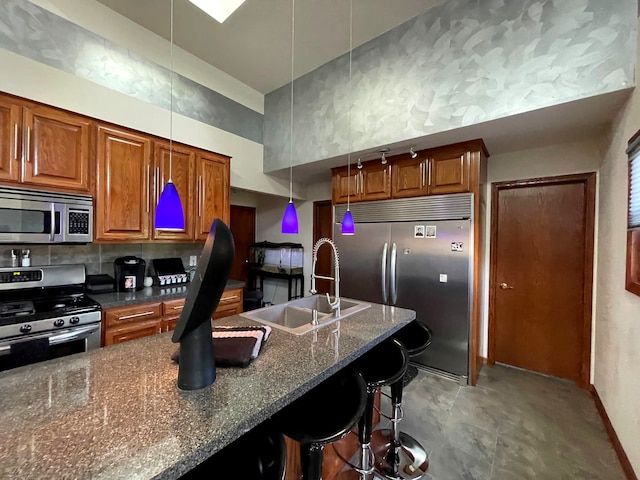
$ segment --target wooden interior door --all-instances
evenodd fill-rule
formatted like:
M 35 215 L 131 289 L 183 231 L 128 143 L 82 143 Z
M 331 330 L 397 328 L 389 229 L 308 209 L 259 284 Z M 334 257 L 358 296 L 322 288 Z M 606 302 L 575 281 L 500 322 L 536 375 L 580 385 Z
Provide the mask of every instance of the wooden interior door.
M 50 187 L 69 189 L 85 192 L 89 192 L 89 157 L 90 123 L 87 119 L 52 108 L 41 106 L 30 108 L 25 108 L 25 129 L 26 129 L 23 182 Z
M 193 195 L 195 179 L 195 150 L 174 144 L 172 148 L 173 154 L 170 161 L 170 143 L 157 141 L 154 144 L 154 168 L 155 192 L 153 204 L 154 206 L 152 219 L 155 219 L 155 208 L 162 192 L 170 176 L 178 192 L 182 205 L 185 223 L 183 230 L 153 230 L 153 239 L 194 240 L 194 218 Z
M 494 184 L 492 195 L 491 283 L 489 360 L 575 381 L 584 386 L 589 382 L 591 337 L 591 313 L 595 195 L 595 173 Z
M 248 285 L 249 246 L 255 242 L 256 212 L 256 208 L 241 206 L 231 205 L 230 210 L 230 229 L 234 238 L 235 248 L 235 255 L 229 277 L 231 279 L 243 281 Z
M 0 180 L 16 182 L 20 181 L 21 171 L 21 144 L 20 139 L 21 107 L 10 100 L 0 97 Z
M 333 210 L 331 201 L 318 201 L 314 202 L 313 241 L 314 245 L 321 237 L 332 239 L 333 219 Z M 331 249 L 326 245 L 318 250 L 318 258 L 316 268 L 316 274 L 324 276 L 332 276 L 333 274 Z M 334 285 L 332 281 L 318 279 L 316 282 L 316 289 L 319 294 L 329 293 L 333 295 L 333 289 Z M 312 275 L 310 271 L 308 275 Z

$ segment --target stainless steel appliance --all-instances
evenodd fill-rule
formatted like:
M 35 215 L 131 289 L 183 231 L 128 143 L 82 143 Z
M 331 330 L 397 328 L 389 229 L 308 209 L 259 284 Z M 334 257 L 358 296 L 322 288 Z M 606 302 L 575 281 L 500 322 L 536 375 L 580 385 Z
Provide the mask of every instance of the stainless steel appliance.
M 355 236 L 341 236 L 340 228 L 346 205 L 335 206 L 334 237 L 340 256 L 341 296 L 411 309 L 417 311 L 417 320 L 428 326 L 432 332 L 432 345 L 412 361 L 418 364 L 455 377 L 463 383 L 468 382 L 470 356 L 469 348 L 473 277 L 473 194 L 456 194 L 439 196 L 352 204 L 350 208 L 356 225 Z
M 0 243 L 88 243 L 92 241 L 93 223 L 93 201 L 90 195 L 45 192 L 18 188 L 0 187 Z
M 99 304 L 84 294 L 85 270 L 84 264 L 13 268 L 0 268 L 0 371 L 18 366 L 99 348 L 101 332 L 101 309 Z

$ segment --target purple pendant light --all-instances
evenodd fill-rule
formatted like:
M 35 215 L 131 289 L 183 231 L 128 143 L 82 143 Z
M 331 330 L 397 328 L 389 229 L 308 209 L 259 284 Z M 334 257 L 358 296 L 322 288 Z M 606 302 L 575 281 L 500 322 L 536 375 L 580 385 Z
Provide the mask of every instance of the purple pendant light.
M 169 178 L 161 193 L 155 212 L 155 218 L 154 225 L 155 229 L 182 231 L 185 227 L 184 223 L 184 213 L 178 192 L 171 178 L 172 168 L 172 148 L 173 126 L 173 14 L 174 10 L 173 5 L 173 0 L 171 0 L 171 27 L 170 50 L 170 133 L 169 162 Z
M 350 38 L 349 61 L 349 93 L 348 98 L 349 98 L 348 123 L 348 145 L 349 149 L 348 156 L 348 180 L 347 184 L 348 190 L 348 199 L 347 210 L 342 220 L 341 229 L 341 235 L 355 235 L 355 226 L 353 217 L 350 211 L 350 169 L 351 147 L 351 89 L 352 67 L 352 0 L 350 2 Z
M 298 219 L 296 210 L 292 198 L 292 182 L 293 146 L 293 100 L 294 64 L 294 48 L 295 30 L 294 26 L 295 14 L 295 0 L 292 0 L 292 22 L 291 45 L 291 102 L 290 125 L 290 191 L 289 202 L 283 215 L 282 221 L 281 232 L 284 234 L 298 234 Z

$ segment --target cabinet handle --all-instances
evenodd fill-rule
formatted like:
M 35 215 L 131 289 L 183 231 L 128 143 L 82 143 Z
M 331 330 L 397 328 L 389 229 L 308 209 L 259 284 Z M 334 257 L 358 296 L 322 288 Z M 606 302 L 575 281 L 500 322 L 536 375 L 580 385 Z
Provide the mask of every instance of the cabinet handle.
M 146 212 L 149 213 L 150 211 L 150 164 L 148 164 L 147 167 L 147 196 L 147 201 Z
M 360 173 L 360 193 L 363 194 L 364 194 L 364 175 L 361 171 Z
M 159 327 L 158 329 L 158 333 L 162 333 L 162 327 Z
M 203 194 L 202 189 L 203 191 L 202 184 L 202 176 L 201 174 L 198 178 L 198 216 L 201 217 L 202 215 L 201 211 Z
M 221 298 L 221 301 L 227 301 L 235 299 L 237 299 L 240 297 L 237 295 L 234 295 L 230 296 Z
M 420 178 L 421 188 L 425 187 L 424 186 L 424 164 L 422 161 L 420 164 Z
M 159 198 L 161 191 L 159 191 L 158 187 L 160 186 L 158 185 L 160 177 L 160 168 L 156 166 L 154 173 L 154 192 L 155 198 Z
M 19 127 L 17 123 L 14 126 L 14 159 L 19 161 L 18 156 L 18 141 Z
M 152 311 L 149 311 L 145 312 L 118 317 L 119 320 L 123 320 L 140 317 L 151 315 L 152 315 L 156 312 Z
M 182 306 L 174 306 L 173 309 L 176 310 L 180 310 L 184 308 L 184 305 L 180 305 Z
M 166 325 L 165 330 L 167 332 L 169 332 L 169 325 Z
M 431 186 L 431 162 L 429 162 L 428 167 L 428 185 Z
M 30 156 L 30 151 L 31 135 L 30 131 L 31 131 L 30 127 L 27 127 L 27 131 L 26 150 L 26 161 L 29 162 L 31 161 Z

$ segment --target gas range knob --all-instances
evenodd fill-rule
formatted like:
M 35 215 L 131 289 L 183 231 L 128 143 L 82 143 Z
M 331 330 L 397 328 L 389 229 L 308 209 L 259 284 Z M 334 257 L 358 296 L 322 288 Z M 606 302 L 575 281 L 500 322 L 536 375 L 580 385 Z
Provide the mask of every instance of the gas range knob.
M 75 316 L 74 316 L 70 318 L 69 322 L 74 325 L 79 323 L 80 321 L 79 317 Z
M 64 320 L 62 319 L 56 319 L 54 322 L 54 326 L 57 327 L 62 327 L 64 324 Z
M 21 333 L 28 333 L 32 330 L 32 326 L 28 324 L 24 324 L 26 325 L 21 326 L 19 330 L 20 330 Z

